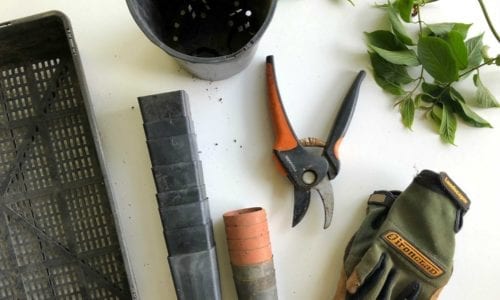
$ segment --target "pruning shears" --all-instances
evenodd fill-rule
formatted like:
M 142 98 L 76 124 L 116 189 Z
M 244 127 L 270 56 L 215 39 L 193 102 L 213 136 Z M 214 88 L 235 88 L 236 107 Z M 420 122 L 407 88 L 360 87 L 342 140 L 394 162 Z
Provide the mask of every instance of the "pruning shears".
M 304 217 L 310 204 L 311 190 L 317 191 L 323 203 L 325 216 L 324 229 L 330 226 L 333 215 L 334 199 L 332 187 L 330 182 L 339 174 L 340 164 L 338 150 L 354 113 L 361 83 L 366 74 L 363 70 L 359 72 L 343 101 L 329 134 L 326 143 L 316 138 L 310 138 L 299 140 L 296 136 L 287 116 L 280 96 L 275 73 L 273 56 L 268 56 L 266 60 L 266 73 L 269 103 L 275 136 L 275 140 L 273 148 L 275 162 L 279 171 L 288 178 L 294 186 L 294 207 L 292 227 L 296 226 Z M 308 147 L 320 148 L 322 152 L 318 155 L 317 151 L 313 151 Z

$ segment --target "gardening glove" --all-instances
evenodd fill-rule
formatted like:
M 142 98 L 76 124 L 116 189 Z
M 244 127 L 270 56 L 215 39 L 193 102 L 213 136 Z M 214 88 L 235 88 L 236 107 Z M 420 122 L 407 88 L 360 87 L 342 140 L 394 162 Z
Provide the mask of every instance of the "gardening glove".
M 439 293 L 451 276 L 455 242 L 454 235 L 461 229 L 463 217 L 469 208 L 470 201 L 462 190 L 444 173 L 437 174 L 431 171 L 425 170 L 420 173 L 403 193 L 399 196 L 390 209 L 386 219 L 377 231 L 375 239 L 360 261 L 351 269 L 346 265 L 345 299 L 437 299 Z
M 375 191 L 369 198 L 367 203 L 366 216 L 357 232 L 353 235 L 346 248 L 344 255 L 344 266 L 338 284 L 334 300 L 343 300 L 346 296 L 346 274 L 345 270 L 353 270 L 356 265 L 361 261 L 361 259 L 377 237 L 376 233 L 385 220 L 389 210 L 396 198 L 400 195 L 401 191 Z

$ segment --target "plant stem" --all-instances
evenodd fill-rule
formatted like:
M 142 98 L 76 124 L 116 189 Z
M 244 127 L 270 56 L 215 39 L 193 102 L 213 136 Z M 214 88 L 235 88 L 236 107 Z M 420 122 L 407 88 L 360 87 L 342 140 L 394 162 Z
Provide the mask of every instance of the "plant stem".
M 420 74 L 418 78 L 415 80 L 418 80 L 415 86 L 403 99 L 408 97 L 412 97 L 414 92 L 419 88 L 424 78 L 423 77 L 424 69 L 422 65 L 421 67 Z M 422 32 L 423 32 L 421 16 L 420 11 L 420 6 L 417 5 L 416 8 L 417 15 L 418 19 L 419 29 L 419 38 L 423 37 L 422 36 Z M 402 100 L 397 103 L 398 104 L 399 104 L 403 101 Z
M 460 78 L 471 72 L 475 71 L 484 66 L 489 64 L 490 63 L 495 60 L 494 58 L 492 59 L 486 60 L 486 61 L 479 65 L 478 65 L 475 67 L 466 71 L 458 76 L 458 78 Z M 443 90 L 435 97 L 438 99 L 452 86 L 450 85 L 454 82 L 448 82 L 443 88 Z
M 478 65 L 475 67 L 466 71 L 458 76 L 458 78 L 460 78 L 468 74 L 469 73 L 474 71 L 484 66 L 489 64 L 494 61 L 495 61 L 496 58 L 490 58 L 492 59 L 485 60 L 482 64 Z
M 414 92 L 419 88 L 424 78 L 423 75 L 424 70 L 422 65 L 419 77 L 414 80 L 418 80 L 418 81 L 412 90 L 407 93 L 407 94 L 394 104 L 394 108 L 395 107 L 399 105 L 406 99 L 409 97 L 411 98 L 412 97 Z
M 420 6 L 417 5 L 416 8 L 418 21 L 419 29 L 419 38 L 422 38 L 422 32 L 423 32 L 421 16 L 420 11 Z
M 486 8 L 482 0 L 478 0 L 479 3 L 484 16 L 491 31 L 499 43 L 500 43 L 500 36 L 496 31 L 490 19 Z

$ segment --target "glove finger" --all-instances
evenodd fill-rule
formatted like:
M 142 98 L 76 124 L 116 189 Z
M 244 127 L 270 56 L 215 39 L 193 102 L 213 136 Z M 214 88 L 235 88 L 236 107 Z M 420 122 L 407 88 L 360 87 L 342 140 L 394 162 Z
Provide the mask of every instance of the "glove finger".
M 361 261 L 347 280 L 346 284 L 346 288 L 350 296 L 346 299 L 374 299 L 378 294 L 383 286 L 391 268 L 387 266 L 389 262 L 387 254 L 383 253 L 377 259 L 373 260 L 375 252 L 369 251 Z
M 401 193 L 400 191 L 375 191 L 370 197 L 368 201 L 367 212 L 367 217 L 366 219 L 370 218 L 371 228 L 376 231 L 382 224 L 385 220 L 387 216 L 388 211 L 396 199 Z
M 377 300 L 383 300 L 390 299 L 391 294 L 395 284 L 396 274 L 397 273 L 396 269 L 392 268 L 389 272 L 389 273 L 381 290 L 377 298 Z
M 345 300 L 346 298 L 347 291 L 346 288 L 346 281 L 347 279 L 346 275 L 345 270 L 342 270 L 340 273 L 340 277 L 338 282 L 336 292 L 334 296 L 333 300 Z
M 344 253 L 344 267 L 348 274 L 351 274 L 354 268 L 372 245 L 376 237 L 376 234 L 379 228 L 385 220 L 388 212 L 394 201 L 399 196 L 400 192 L 396 191 L 376 191 L 368 198 L 367 214 L 360 227 L 356 233 L 353 236 L 348 244 Z
M 420 294 L 421 290 L 421 285 L 419 282 L 415 281 L 411 283 L 406 287 L 404 289 L 396 298 L 398 300 L 417 300 Z

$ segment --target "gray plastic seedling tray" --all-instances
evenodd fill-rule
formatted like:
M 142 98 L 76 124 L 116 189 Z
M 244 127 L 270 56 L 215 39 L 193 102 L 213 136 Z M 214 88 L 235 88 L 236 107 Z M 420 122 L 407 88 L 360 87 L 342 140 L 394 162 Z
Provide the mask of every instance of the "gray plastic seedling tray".
M 0 24 L 0 299 L 132 299 L 131 292 L 127 278 L 126 267 L 114 219 L 111 198 L 106 186 L 107 176 L 102 168 L 101 154 L 91 107 L 86 96 L 86 88 L 80 63 L 68 19 L 62 13 L 51 12 Z

